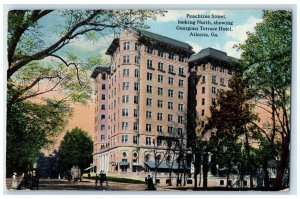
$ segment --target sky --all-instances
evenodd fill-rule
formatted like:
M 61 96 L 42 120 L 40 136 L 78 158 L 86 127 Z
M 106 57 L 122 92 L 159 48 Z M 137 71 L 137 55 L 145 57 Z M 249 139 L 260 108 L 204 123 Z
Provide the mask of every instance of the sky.
M 262 22 L 262 10 L 168 10 L 164 17 L 160 16 L 155 20 L 149 20 L 145 23 L 150 27 L 148 31 L 178 40 L 190 44 L 196 53 L 205 48 L 210 47 L 227 52 L 227 54 L 236 58 L 240 58 L 240 52 L 233 48 L 234 44 L 243 43 L 247 37 L 246 32 L 248 31 L 252 32 L 256 23 Z M 110 34 L 98 35 L 96 41 L 90 41 L 85 36 L 81 36 L 72 41 L 72 43 L 61 49 L 58 53 L 62 56 L 66 56 L 70 51 L 83 60 L 90 56 L 96 56 L 100 54 L 108 59 L 105 55 L 106 50 L 110 44 L 114 36 Z M 63 19 L 59 17 L 57 10 L 42 19 L 40 22 L 44 39 L 48 43 L 52 43 L 57 40 L 61 24 L 63 24 Z M 190 31 L 182 30 L 182 28 L 202 26 L 208 28 L 210 27 L 215 28 L 219 28 L 219 25 L 209 25 L 197 24 L 197 20 L 204 22 L 210 21 L 211 24 L 216 21 L 223 22 L 230 22 L 230 25 L 222 25 L 222 27 L 231 27 L 231 31 Z M 224 16 L 220 19 L 216 18 L 191 18 L 186 16 L 199 15 L 211 16 L 214 15 Z M 191 32 L 203 33 L 207 33 L 210 37 L 192 36 L 190 34 Z M 184 23 L 194 21 L 196 25 L 188 24 L 180 24 L 179 20 Z M 211 34 L 213 32 L 219 36 L 213 38 Z

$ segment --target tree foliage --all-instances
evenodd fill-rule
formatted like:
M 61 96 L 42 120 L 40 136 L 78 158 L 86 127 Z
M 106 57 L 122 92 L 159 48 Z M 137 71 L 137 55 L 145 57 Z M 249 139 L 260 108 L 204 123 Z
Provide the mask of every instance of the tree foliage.
M 244 44 L 238 45 L 238 48 L 243 51 L 241 56 L 241 60 L 245 69 L 244 78 L 252 92 L 253 98 L 256 102 L 256 107 L 260 107 L 270 114 L 271 120 L 267 125 L 268 129 L 261 129 L 265 139 L 269 142 L 269 152 L 273 149 L 278 141 L 282 144 L 278 155 L 279 159 L 277 170 L 276 183 L 275 187 L 279 189 L 283 187 L 283 174 L 287 171 L 289 156 L 290 134 L 290 105 L 291 83 L 291 69 L 292 47 L 292 12 L 284 10 L 267 10 L 263 12 L 263 22 L 256 25 L 254 33 L 248 33 L 248 37 Z M 265 175 L 268 176 L 267 169 L 270 159 L 267 155 L 265 158 Z
M 9 111 L 12 104 L 42 94 L 56 90 L 63 92 L 75 102 L 85 102 L 90 99 L 91 90 L 89 74 L 91 69 L 102 63 L 101 59 L 93 58 L 83 61 L 72 52 L 64 57 L 59 51 L 80 36 L 84 36 L 88 39 L 95 41 L 97 37 L 119 32 L 123 29 L 133 30 L 148 27 L 143 23 L 150 18 L 155 19 L 157 15 L 163 15 L 165 12 L 158 10 L 63 10 L 59 11 L 47 10 L 11 10 L 8 14 L 8 56 L 8 67 L 7 72 L 8 88 L 13 87 L 17 92 L 12 96 L 8 100 L 7 106 Z M 43 31 L 44 21 L 49 16 L 58 18 L 62 24 L 57 24 L 53 34 L 54 41 L 49 40 Z
M 67 131 L 63 139 L 59 148 L 60 162 L 60 166 L 63 172 L 67 172 L 66 171 L 71 169 L 74 165 L 78 166 L 82 170 L 89 166 L 92 161 L 93 143 L 92 139 L 91 138 L 88 134 L 88 133 L 84 131 L 77 127 L 69 131 Z
M 231 173 L 240 173 L 242 179 L 245 174 L 251 174 L 251 166 L 255 167 L 253 164 L 251 154 L 251 147 L 249 143 L 250 137 L 249 132 L 254 129 L 253 124 L 257 119 L 257 116 L 251 112 L 253 107 L 249 102 L 249 96 L 240 76 L 240 72 L 229 80 L 229 90 L 223 92 L 219 92 L 216 104 L 211 107 L 211 116 L 208 120 L 208 123 L 206 127 L 206 132 L 213 132 L 209 142 L 210 150 L 215 156 L 216 162 L 214 162 L 220 166 L 220 169 L 224 169 L 228 179 Z
M 7 175 L 11 176 L 13 172 L 21 173 L 26 171 L 27 169 L 31 169 L 39 154 L 41 148 L 45 147 L 49 144 L 53 143 L 53 139 L 62 131 L 66 123 L 66 118 L 70 113 L 71 110 L 65 103 L 53 100 L 45 100 L 42 104 L 36 104 L 31 102 L 25 101 L 13 105 L 11 110 L 8 114 L 7 121 L 7 148 L 6 155 Z

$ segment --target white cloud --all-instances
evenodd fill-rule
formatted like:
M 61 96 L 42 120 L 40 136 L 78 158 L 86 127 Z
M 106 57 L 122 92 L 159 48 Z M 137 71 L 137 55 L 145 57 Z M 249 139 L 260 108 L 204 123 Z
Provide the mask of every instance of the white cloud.
M 100 37 L 98 40 L 94 41 L 89 40 L 82 35 L 80 35 L 69 44 L 68 47 L 73 50 L 85 52 L 90 52 L 101 49 L 108 46 L 112 41 L 113 40 L 113 36 L 111 35 Z
M 197 53 L 204 48 L 197 43 L 191 41 L 187 41 L 185 42 L 189 44 L 194 48 L 192 49 L 196 52 L 194 53 Z
M 256 25 L 258 23 L 262 21 L 262 19 L 254 18 L 256 17 L 251 17 L 246 23 L 241 25 L 233 26 L 233 31 L 225 33 L 230 38 L 231 38 L 240 42 L 244 42 L 247 38 L 247 32 L 253 32 Z
M 237 49 L 232 47 L 235 46 L 233 45 L 240 43 L 236 41 L 227 41 L 224 46 L 223 49 L 228 55 L 239 59 L 241 54 L 241 51 L 237 51 Z
M 157 17 L 157 21 L 161 22 L 165 22 L 176 21 L 179 19 L 185 19 L 187 14 L 195 15 L 199 14 L 203 14 L 207 11 L 203 10 L 168 10 L 164 17 L 162 16 Z

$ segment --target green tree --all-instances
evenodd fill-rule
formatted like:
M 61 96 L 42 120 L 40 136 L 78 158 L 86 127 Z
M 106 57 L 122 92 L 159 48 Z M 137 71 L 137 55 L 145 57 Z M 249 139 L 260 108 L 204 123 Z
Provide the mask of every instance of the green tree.
M 144 23 L 149 18 L 155 19 L 157 15 L 164 15 L 164 11 L 156 10 L 109 10 L 104 10 L 13 10 L 9 11 L 8 16 L 8 35 L 7 40 L 8 46 L 7 50 L 8 66 L 7 73 L 8 89 L 14 88 L 16 92 L 8 98 L 7 107 L 9 111 L 13 103 L 28 99 L 42 94 L 56 90 L 63 91 L 75 101 L 84 102 L 89 99 L 91 92 L 88 71 L 97 64 L 101 64 L 101 60 L 93 57 L 83 62 L 71 52 L 65 58 L 59 51 L 79 36 L 83 35 L 89 39 L 94 40 L 98 37 L 105 35 L 117 33 L 122 29 L 135 30 L 135 29 L 148 28 Z M 44 26 L 43 20 L 50 16 L 58 18 L 61 22 L 53 32 L 53 37 L 56 40 L 51 42 L 45 39 Z M 47 82 L 49 86 L 43 89 L 39 84 Z M 47 62 L 44 60 L 48 58 Z
M 7 132 L 6 141 L 7 145 L 6 158 L 6 162 L 7 176 L 11 176 L 13 172 L 21 173 L 27 171 L 28 169 L 32 169 L 33 165 L 36 161 L 41 149 L 49 144 L 53 143 L 54 138 L 62 131 L 67 121 L 67 117 L 72 110 L 63 102 L 52 100 L 46 100 L 40 104 L 31 103 L 33 102 L 24 101 L 13 105 L 11 110 L 7 116 Z
M 218 163 L 226 169 L 227 182 L 232 172 L 239 171 L 242 181 L 245 174 L 250 174 L 251 179 L 253 179 L 253 174 L 249 168 L 246 168 L 246 165 L 249 166 L 253 164 L 250 153 L 251 147 L 249 143 L 249 131 L 253 129 L 253 124 L 257 117 L 256 115 L 252 113 L 252 105 L 248 102 L 249 98 L 245 86 L 242 81 L 239 70 L 236 75 L 232 77 L 229 81 L 230 90 L 218 93 L 217 103 L 216 103 L 210 108 L 211 112 L 211 116 L 208 120 L 208 124 L 205 128 L 205 132 L 214 132 L 210 141 L 209 147 L 209 151 L 213 152 L 216 155 Z
M 89 166 L 92 161 L 93 146 L 93 142 L 91 137 L 89 136 L 87 132 L 84 131 L 77 127 L 69 131 L 67 131 L 63 139 L 59 148 L 60 162 L 60 166 L 63 172 L 64 172 L 71 169 L 73 165 L 79 166 L 82 172 L 87 166 Z
M 288 167 L 290 147 L 290 105 L 291 83 L 292 28 L 292 12 L 284 10 L 265 10 L 263 13 L 263 21 L 255 26 L 255 33 L 248 33 L 248 37 L 244 44 L 238 45 L 238 49 L 242 50 L 241 59 L 243 65 L 246 71 L 244 74 L 245 79 L 253 93 L 253 98 L 256 102 L 256 106 L 261 108 L 271 115 L 271 120 L 267 129 L 260 129 L 265 138 L 269 143 L 268 151 L 274 152 L 275 144 L 278 140 L 281 144 L 281 148 L 278 156 L 277 173 L 275 183 L 277 189 L 283 188 L 283 181 L 284 173 L 289 170 Z M 269 188 L 268 173 L 268 164 L 270 158 L 267 154 L 264 159 L 265 183 Z

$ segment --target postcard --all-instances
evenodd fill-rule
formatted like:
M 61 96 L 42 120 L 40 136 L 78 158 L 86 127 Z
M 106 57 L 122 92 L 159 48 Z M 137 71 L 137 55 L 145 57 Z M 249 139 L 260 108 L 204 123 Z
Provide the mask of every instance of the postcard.
M 34 191 L 38 190 L 119 191 L 288 191 L 290 187 L 291 113 L 292 49 L 292 9 L 188 9 L 184 10 L 152 9 L 95 9 L 86 10 L 76 9 L 49 10 L 23 9 L 9 10 L 7 17 L 7 73 L 6 189 L 16 192 L 24 190 Z

